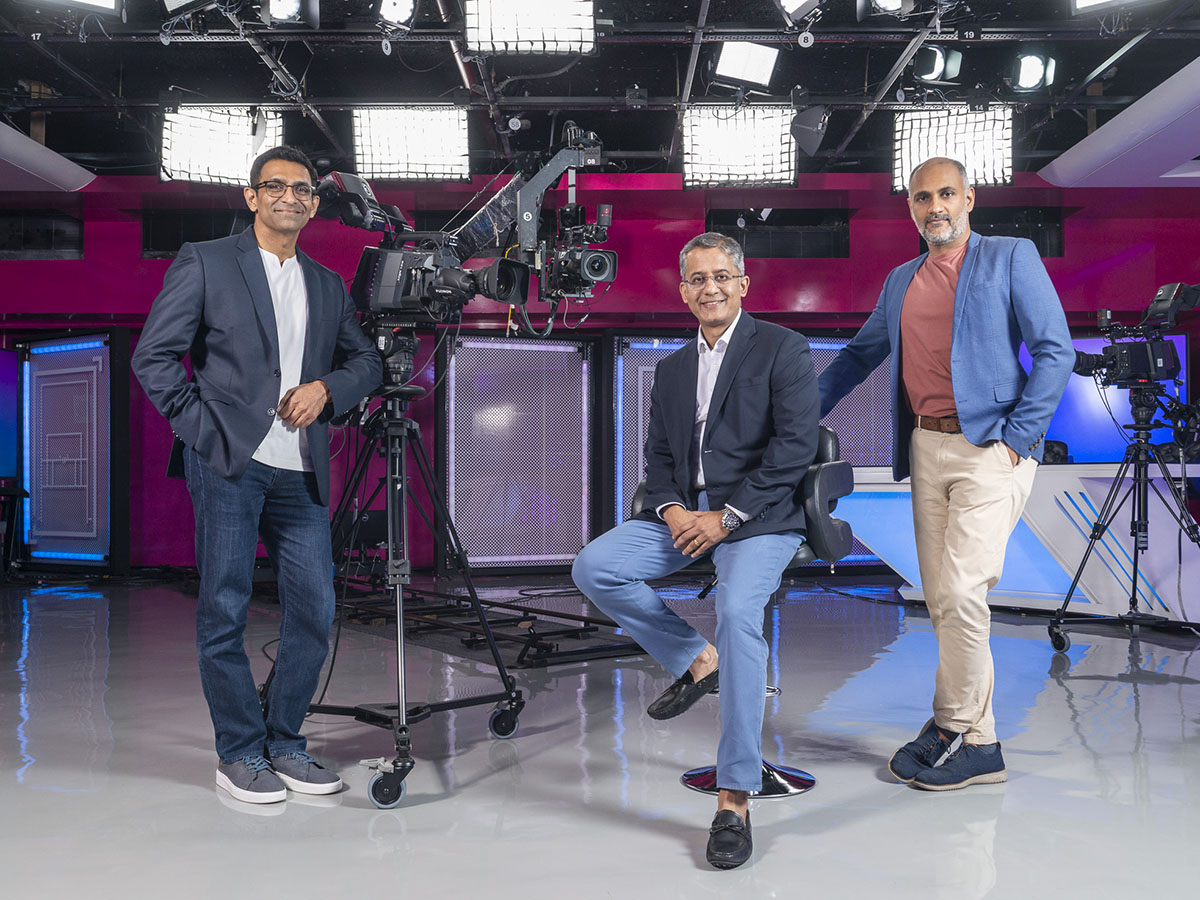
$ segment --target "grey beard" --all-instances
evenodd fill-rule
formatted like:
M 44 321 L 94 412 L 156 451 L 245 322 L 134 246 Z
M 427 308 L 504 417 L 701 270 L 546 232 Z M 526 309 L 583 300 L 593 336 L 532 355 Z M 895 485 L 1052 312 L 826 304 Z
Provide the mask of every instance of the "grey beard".
M 941 246 L 953 242 L 962 236 L 965 230 L 965 216 L 957 220 L 950 220 L 950 230 L 943 235 L 932 235 L 925 226 L 920 229 L 922 237 L 925 239 L 926 243 L 932 246 Z

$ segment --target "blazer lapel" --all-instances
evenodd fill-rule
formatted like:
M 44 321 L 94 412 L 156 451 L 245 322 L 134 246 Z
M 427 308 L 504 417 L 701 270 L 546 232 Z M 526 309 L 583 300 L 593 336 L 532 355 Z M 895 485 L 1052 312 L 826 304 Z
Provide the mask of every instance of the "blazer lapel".
M 260 250 L 251 225 L 242 235 L 238 242 L 239 257 L 238 261 L 249 291 L 261 330 L 273 355 L 272 364 L 277 365 L 279 352 L 277 329 L 273 304 Z
M 319 334 L 324 302 L 324 298 L 320 290 L 321 286 L 315 263 L 303 253 L 296 251 L 301 266 L 307 295 L 307 316 L 304 353 L 302 367 L 303 382 L 309 380 L 310 361 L 316 349 L 315 344 L 316 336 Z
M 972 232 L 969 239 L 967 250 L 965 254 L 956 287 L 954 303 L 952 338 L 957 329 L 962 317 L 966 297 L 970 288 L 970 283 L 978 257 L 980 238 L 978 233 Z
M 744 312 L 725 351 L 725 357 L 721 364 L 717 379 L 710 402 L 705 434 L 709 434 L 714 424 L 718 420 L 733 379 L 738 369 L 748 356 L 754 344 L 757 327 L 753 318 Z
M 698 373 L 698 353 L 693 339 L 681 356 L 680 372 L 672 388 L 672 396 L 663 398 L 669 443 L 677 456 L 685 459 L 690 457 L 696 410 L 696 393 Z

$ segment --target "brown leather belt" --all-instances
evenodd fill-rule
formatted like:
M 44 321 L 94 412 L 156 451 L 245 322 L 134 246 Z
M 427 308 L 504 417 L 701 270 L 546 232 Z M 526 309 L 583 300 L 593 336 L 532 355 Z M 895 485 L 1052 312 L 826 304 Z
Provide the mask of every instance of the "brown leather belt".
M 952 416 L 940 418 L 928 416 L 916 415 L 914 419 L 915 426 L 921 429 L 944 433 L 961 433 L 962 430 L 957 416 Z

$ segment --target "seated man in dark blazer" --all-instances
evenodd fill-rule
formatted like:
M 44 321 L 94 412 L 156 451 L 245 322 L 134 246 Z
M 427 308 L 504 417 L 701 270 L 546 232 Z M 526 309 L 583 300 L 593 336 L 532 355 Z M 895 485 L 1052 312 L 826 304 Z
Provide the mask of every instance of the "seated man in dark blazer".
M 805 537 L 800 484 L 816 452 L 819 399 L 807 342 L 799 333 L 754 318 L 740 308 L 749 286 L 739 243 L 719 233 L 705 233 L 687 242 L 680 255 L 681 297 L 700 323 L 697 340 L 660 361 L 656 369 L 646 450 L 646 512 L 592 541 L 579 555 L 572 570 L 575 583 L 594 604 L 613 618 L 677 679 L 647 710 L 656 720 L 675 717 L 717 686 L 719 660 L 721 689 L 721 735 L 717 762 L 718 806 L 707 845 L 707 861 L 719 868 L 733 868 L 748 860 L 752 851 L 747 792 L 761 789 L 761 739 L 768 650 L 762 629 L 764 606 L 779 585 L 782 573 Z M 661 601 L 645 581 L 675 572 L 706 553 L 712 553 L 718 576 L 715 647 Z
M 219 759 L 215 783 L 236 799 L 254 804 L 285 801 L 288 789 L 313 795 L 339 791 L 341 779 L 309 756 L 301 730 L 325 658 L 334 609 L 329 512 L 329 419 L 356 404 L 382 381 L 381 357 L 361 331 L 341 277 L 296 249 L 297 235 L 317 211 L 316 171 L 303 152 L 278 146 L 255 159 L 244 195 L 256 221 L 240 235 L 183 246 L 166 275 L 133 355 L 133 368 L 149 399 L 169 422 L 180 446 L 196 523 L 196 556 L 200 579 L 197 613 L 197 642 L 202 685 L 213 722 Z M 281 633 L 265 718 L 243 643 L 259 535 L 277 569 L 282 612 Z M 191 378 L 182 363 L 190 358 Z

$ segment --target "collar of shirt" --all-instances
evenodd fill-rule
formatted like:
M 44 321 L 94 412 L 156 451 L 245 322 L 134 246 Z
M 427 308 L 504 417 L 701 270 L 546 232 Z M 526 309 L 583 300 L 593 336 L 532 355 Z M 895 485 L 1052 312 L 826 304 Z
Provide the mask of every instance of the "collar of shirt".
M 697 352 L 702 358 L 710 350 L 722 352 L 726 348 L 739 321 L 743 311 L 739 309 L 738 313 L 734 320 L 710 349 L 704 337 L 702 330 L 698 328 L 697 339 Z

